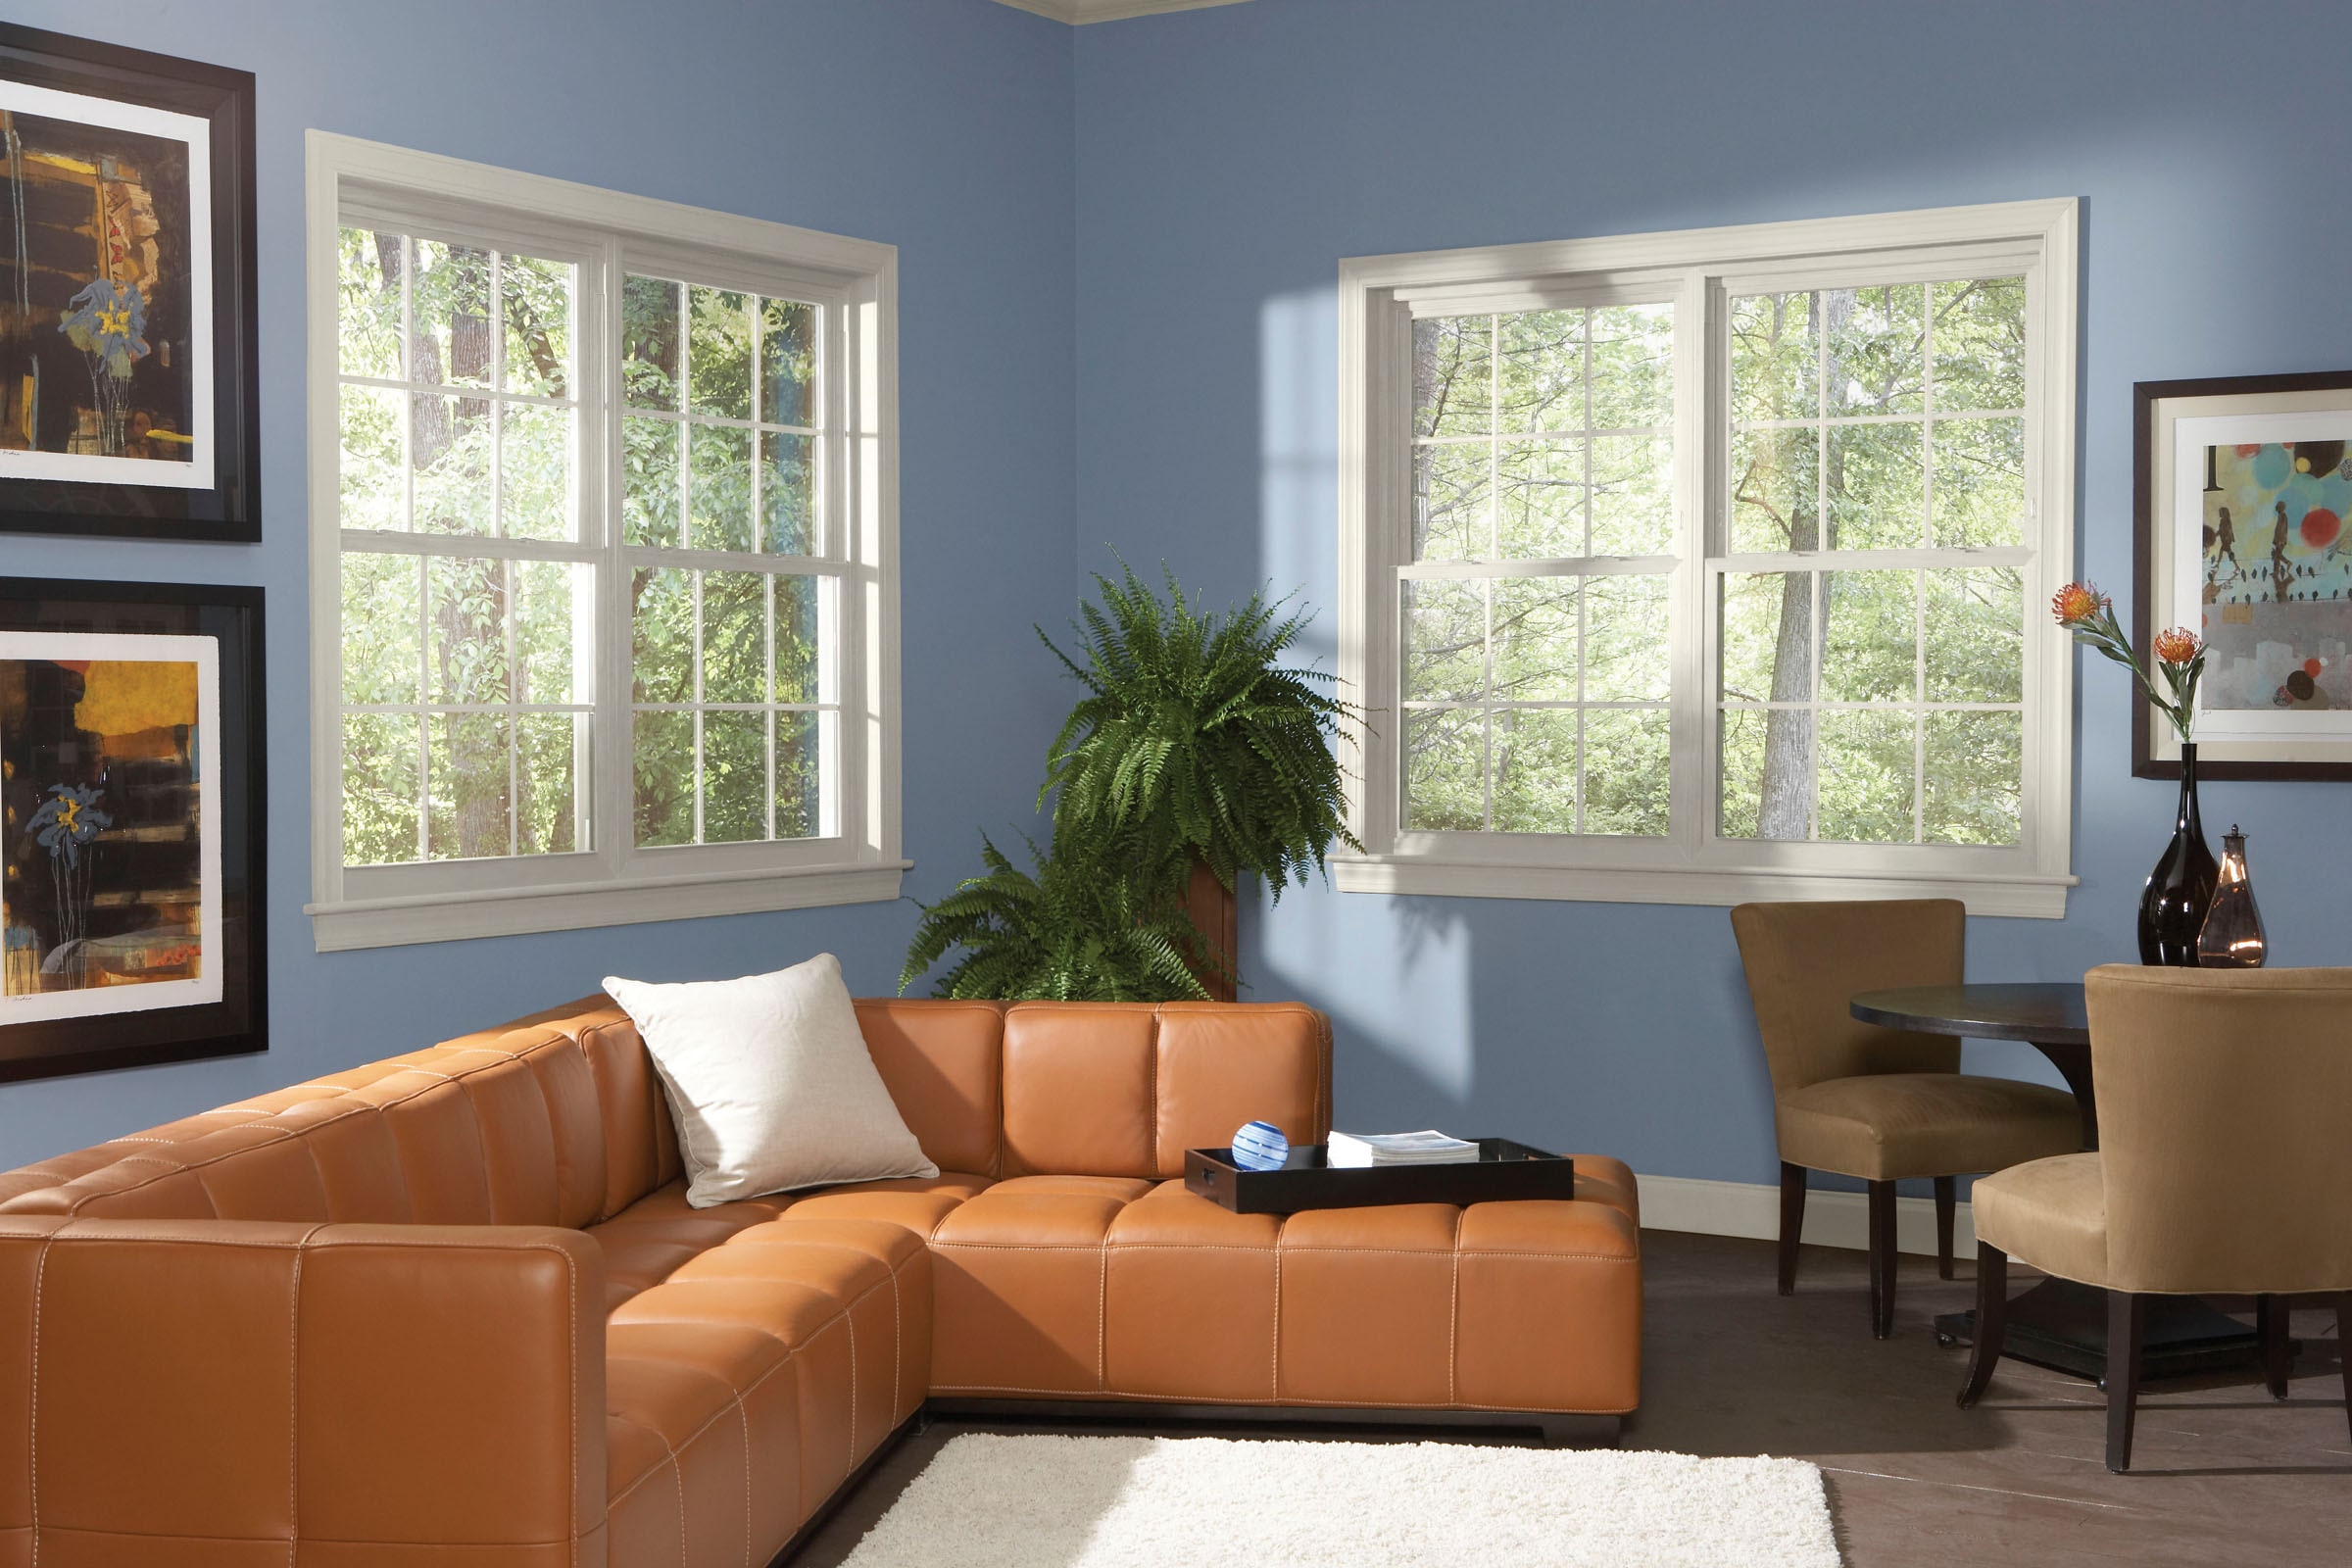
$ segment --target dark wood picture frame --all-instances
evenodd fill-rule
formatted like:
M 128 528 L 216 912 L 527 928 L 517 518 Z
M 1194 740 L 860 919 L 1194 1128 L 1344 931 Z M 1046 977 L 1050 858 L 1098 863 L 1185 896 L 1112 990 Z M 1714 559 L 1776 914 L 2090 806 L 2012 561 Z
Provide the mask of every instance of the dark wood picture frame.
M 264 590 L 251 586 L 162 584 L 0 577 L 0 631 L 167 633 L 211 636 L 219 643 L 220 728 L 218 769 L 204 804 L 220 813 L 221 899 L 220 1001 L 197 1004 L 0 1025 L 0 1082 L 266 1051 L 267 1047 L 267 807 Z M 0 840 L 0 860 L 15 851 Z
M 2147 667 L 2159 612 L 2153 602 L 2155 554 L 2166 519 L 2156 518 L 2155 421 L 2158 404 L 2171 399 L 2254 396 L 2287 393 L 2341 392 L 2352 409 L 2352 369 L 2345 370 L 2137 382 L 2133 389 L 2133 648 L 2141 668 Z M 2352 780 L 2352 762 L 2297 760 L 2258 761 L 2219 759 L 2200 754 L 2197 772 L 2203 779 L 2231 781 Z M 2152 756 L 2155 738 L 2151 708 L 2134 689 L 2132 727 L 2132 773 L 2134 777 L 2179 781 L 2180 760 Z
M 256 237 L 255 77 L 249 73 L 0 22 L 0 78 L 201 118 L 210 123 L 212 291 L 211 364 L 214 471 L 210 489 L 18 477 L 0 479 L 0 530 L 82 536 L 253 543 L 261 539 L 257 242 Z

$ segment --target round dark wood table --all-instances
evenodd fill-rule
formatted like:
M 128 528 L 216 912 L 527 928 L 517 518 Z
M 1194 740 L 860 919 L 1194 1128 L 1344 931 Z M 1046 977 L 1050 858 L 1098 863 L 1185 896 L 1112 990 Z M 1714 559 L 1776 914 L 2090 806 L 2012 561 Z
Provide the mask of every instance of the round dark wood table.
M 1850 1012 L 1858 1020 L 1903 1031 L 2030 1043 L 2054 1064 L 2079 1102 L 2085 1151 L 2099 1148 L 2084 988 L 2079 981 L 1925 986 L 1862 992 L 1850 998 Z M 2103 1383 L 2106 1369 L 2106 1307 L 2104 1291 L 2053 1276 L 2010 1301 L 2003 1353 Z M 2142 1359 L 2143 1377 L 2179 1375 L 2245 1364 L 2255 1358 L 2260 1345 L 2252 1329 L 2189 1297 L 2152 1297 Z M 1947 1346 L 1973 1342 L 1974 1309 L 1936 1318 L 1938 1342 Z

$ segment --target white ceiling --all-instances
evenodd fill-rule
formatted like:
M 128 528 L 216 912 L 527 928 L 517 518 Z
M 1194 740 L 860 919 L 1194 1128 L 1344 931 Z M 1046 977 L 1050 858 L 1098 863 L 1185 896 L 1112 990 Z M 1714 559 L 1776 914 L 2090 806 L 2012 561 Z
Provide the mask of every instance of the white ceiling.
M 998 0 L 1007 5 L 1073 24 L 1112 21 L 1152 14 L 1243 3 L 1249 0 Z

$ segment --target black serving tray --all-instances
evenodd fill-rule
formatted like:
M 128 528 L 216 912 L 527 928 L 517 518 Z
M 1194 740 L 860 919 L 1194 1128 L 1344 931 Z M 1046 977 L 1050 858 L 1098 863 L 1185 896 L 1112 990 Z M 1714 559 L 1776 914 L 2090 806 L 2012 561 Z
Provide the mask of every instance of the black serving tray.
M 1302 1210 L 1424 1202 L 1460 1204 L 1512 1200 L 1567 1200 L 1574 1197 L 1573 1160 L 1502 1137 L 1479 1139 L 1480 1160 L 1446 1164 L 1346 1168 L 1328 1166 L 1325 1145 L 1295 1146 L 1282 1168 L 1260 1172 L 1235 1165 L 1229 1148 L 1188 1150 L 1184 1176 L 1188 1191 L 1241 1214 L 1287 1214 Z

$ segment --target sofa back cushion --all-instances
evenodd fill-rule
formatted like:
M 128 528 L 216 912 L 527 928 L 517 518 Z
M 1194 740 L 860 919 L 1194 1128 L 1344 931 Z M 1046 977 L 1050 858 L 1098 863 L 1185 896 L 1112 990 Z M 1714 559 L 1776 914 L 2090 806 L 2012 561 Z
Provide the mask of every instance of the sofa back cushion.
M 1330 1112 L 1330 1035 L 1324 1014 L 1298 1004 L 1016 1004 L 1004 1014 L 1002 1175 L 1055 1173 L 1166 1179 L 1181 1174 L 1186 1148 L 1224 1146 L 1236 1129 L 1251 1120 L 1270 1120 L 1295 1143 L 1320 1142 L 1328 1133 Z

